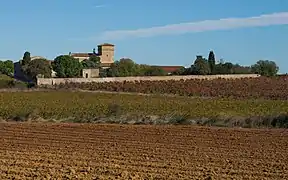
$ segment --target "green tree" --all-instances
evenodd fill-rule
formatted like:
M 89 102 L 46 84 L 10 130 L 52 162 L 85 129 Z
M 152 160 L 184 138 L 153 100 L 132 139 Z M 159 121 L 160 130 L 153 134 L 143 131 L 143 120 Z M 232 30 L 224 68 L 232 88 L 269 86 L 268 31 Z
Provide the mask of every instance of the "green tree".
M 232 63 L 228 62 L 227 62 L 223 64 L 222 67 L 225 74 L 233 74 L 233 69 L 234 65 Z
M 112 77 L 122 77 L 133 76 L 137 76 L 139 73 L 139 65 L 137 64 L 132 60 L 128 58 L 123 58 L 118 61 L 114 61 L 116 62 L 112 64 L 110 69 L 108 71 L 107 76 Z
M 136 72 L 135 76 L 162 76 L 167 74 L 162 68 L 155 66 L 151 66 L 144 64 L 140 64 L 135 67 L 136 70 L 134 71 Z
M 254 73 L 255 73 L 259 74 L 263 76 L 273 76 L 277 75 L 278 70 L 279 72 L 279 67 L 277 65 L 274 61 L 264 60 L 260 60 L 256 62 L 257 63 L 251 66 L 253 74 Z
M 29 63 L 31 60 L 31 56 L 30 52 L 26 51 L 23 56 L 22 63 L 23 66 L 27 64 L 29 64 Z
M 119 61 L 115 61 L 110 67 L 109 69 L 106 69 L 105 74 L 103 72 L 103 75 L 106 75 L 108 77 L 120 77 L 119 69 L 118 67 Z
M 95 63 L 97 66 L 98 67 L 100 67 L 101 61 L 100 57 L 96 55 L 92 54 L 94 55 L 90 56 L 88 60 Z
M 71 56 L 67 55 L 61 55 L 55 58 L 52 66 L 54 71 L 56 72 L 57 77 L 64 78 L 80 77 L 81 73 L 81 72 L 83 68 L 82 64 L 78 60 Z
M 234 65 L 233 64 L 229 62 L 224 62 L 226 63 L 221 63 L 216 65 L 215 68 L 215 73 L 218 74 L 233 74 L 233 69 Z
M 213 51 L 210 51 L 209 54 L 208 58 L 208 62 L 211 73 L 212 74 L 216 73 L 215 72 L 215 62 L 216 64 L 215 56 Z
M 147 66 L 144 70 L 144 76 L 163 76 L 167 74 L 162 68 L 157 67 Z
M 2 61 L 0 61 L 0 74 L 6 74 L 4 73 L 3 72 L 5 69 L 4 62 Z
M 7 61 L 0 61 L 0 74 L 4 74 L 10 76 L 14 74 L 14 65 L 13 61 L 9 60 L 5 60 Z
M 26 67 L 25 74 L 30 77 L 30 78 L 35 80 L 37 76 L 38 75 L 42 75 L 46 78 L 50 78 L 51 77 L 52 69 L 51 65 L 49 61 L 45 59 L 34 59 L 34 60 L 29 62 Z
M 147 71 L 148 68 L 149 70 L 150 66 L 149 65 L 143 64 L 139 64 L 137 68 L 138 68 L 137 73 L 136 75 L 139 76 L 145 76 L 145 74 Z
M 101 60 L 100 62 L 100 57 L 96 56 L 97 55 L 93 55 L 88 58 L 90 59 L 86 59 L 81 62 L 84 69 L 85 68 L 100 68 Z
M 109 67 L 108 69 L 104 68 L 106 69 L 103 68 L 100 68 L 99 71 L 99 77 L 103 77 L 101 78 L 106 77 L 108 77 L 108 73 Z
M 192 70 L 194 74 L 201 75 L 206 75 L 210 73 L 210 70 L 209 65 L 207 60 L 201 56 L 197 56 L 195 62 L 194 60 L 193 70 Z
M 172 71 L 172 75 L 187 75 L 187 69 L 185 67 L 181 67 L 181 68 L 173 72 Z
M 220 63 L 215 65 L 214 74 L 249 74 L 253 73 L 251 71 L 251 67 L 247 66 L 242 66 L 238 64 L 234 64 L 230 62 L 225 62 L 223 61 L 225 60 L 221 59 Z
M 81 63 L 84 69 L 85 68 L 94 68 L 98 67 L 94 62 L 89 60 L 90 59 L 86 59 L 81 62 Z
M 128 58 L 124 58 L 120 59 L 118 64 L 120 76 L 122 77 L 129 76 L 134 76 L 138 73 L 139 69 L 137 64 L 132 60 Z
M 247 66 L 242 66 L 238 64 L 234 64 L 236 65 L 233 65 L 233 73 L 236 74 L 251 74 L 252 72 L 251 67 Z

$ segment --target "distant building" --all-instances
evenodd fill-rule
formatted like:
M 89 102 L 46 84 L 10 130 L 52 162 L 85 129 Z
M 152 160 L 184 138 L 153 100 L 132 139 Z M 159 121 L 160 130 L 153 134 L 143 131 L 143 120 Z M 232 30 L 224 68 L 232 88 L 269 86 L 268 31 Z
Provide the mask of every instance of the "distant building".
M 114 55 L 115 47 L 113 44 L 105 43 L 104 44 L 98 45 L 98 52 L 94 51 L 96 50 L 94 48 L 92 53 L 69 53 L 69 55 L 77 59 L 79 59 L 80 62 L 84 60 L 89 58 L 90 56 L 95 55 L 99 57 L 100 57 L 100 62 L 101 62 L 100 66 L 104 68 L 109 68 L 114 62 Z
M 99 69 L 93 68 L 95 69 L 83 69 L 82 72 L 82 77 L 85 78 L 95 78 L 99 77 Z
M 168 74 L 170 74 L 174 72 L 183 68 L 186 68 L 183 66 L 161 66 L 151 65 L 152 67 L 156 67 L 161 69 L 167 73 Z
M 41 56 L 32 56 L 31 59 L 31 61 L 37 59 L 43 59 L 47 60 L 47 59 Z
M 109 68 L 114 62 L 115 45 L 107 43 L 105 43 L 97 46 L 97 53 L 95 47 L 92 52 L 85 52 L 87 53 L 79 52 L 73 52 L 75 53 L 70 52 L 69 55 L 76 59 L 78 59 L 80 63 L 84 60 L 85 60 L 94 55 L 98 56 L 100 59 L 100 67 L 105 68 L 103 69 Z M 82 77 L 85 78 L 95 78 L 99 77 L 99 69 L 97 68 L 89 68 L 87 69 L 83 69 L 82 72 Z M 170 74 L 184 67 L 182 66 L 163 66 L 151 65 L 152 67 L 156 67 L 160 68 L 166 72 L 168 74 Z M 23 76 L 23 71 L 22 73 L 20 65 L 19 63 L 15 63 L 15 77 L 19 78 Z M 40 59 L 47 59 L 41 56 L 33 56 L 32 55 L 31 60 Z M 51 76 L 53 77 L 57 77 L 56 72 L 52 70 L 52 72 Z M 53 60 L 47 60 L 52 64 Z

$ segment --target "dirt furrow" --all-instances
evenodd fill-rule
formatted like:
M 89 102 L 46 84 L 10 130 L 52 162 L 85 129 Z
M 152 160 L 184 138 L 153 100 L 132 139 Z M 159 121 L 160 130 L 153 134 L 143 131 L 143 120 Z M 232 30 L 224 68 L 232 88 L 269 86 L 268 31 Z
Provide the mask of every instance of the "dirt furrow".
M 222 179 L 239 179 L 243 178 L 250 179 L 284 179 L 288 177 L 288 133 L 282 130 L 258 129 L 236 129 L 183 126 L 104 125 L 88 124 L 70 124 L 0 123 L 0 179 L 38 179 L 44 178 L 79 179 L 107 179 L 111 178 L 126 179 L 132 178 L 139 179 L 203 179 L 207 178 Z

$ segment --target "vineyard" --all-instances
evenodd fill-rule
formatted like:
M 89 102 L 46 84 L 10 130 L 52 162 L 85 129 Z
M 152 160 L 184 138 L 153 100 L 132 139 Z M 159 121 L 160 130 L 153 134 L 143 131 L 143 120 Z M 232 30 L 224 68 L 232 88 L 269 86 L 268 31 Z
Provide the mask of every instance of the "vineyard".
M 164 96 L 156 95 L 144 96 L 132 94 L 102 93 L 58 91 L 36 92 L 0 92 L 0 117 L 5 120 L 25 121 L 25 119 L 37 118 L 41 118 L 53 120 L 67 120 L 71 119 L 75 122 L 94 122 L 105 119 L 107 123 L 109 118 L 113 117 L 119 121 L 124 119 L 147 121 L 154 124 L 161 123 L 160 120 L 177 117 L 180 122 L 184 118 L 190 120 L 228 118 L 253 118 L 248 121 L 256 121 L 255 117 L 262 117 L 269 116 L 266 123 L 273 121 L 273 116 L 284 115 L 281 121 L 282 125 L 279 127 L 285 127 L 288 123 L 286 119 L 288 111 L 288 101 L 282 100 L 239 100 L 212 98 L 200 98 L 177 96 Z
M 0 94 L 0 179 L 122 179 L 251 179 L 288 179 L 288 131 L 280 128 L 288 128 L 288 119 L 287 82 L 284 77 L 279 78 L 261 78 L 257 79 L 229 80 L 218 79 L 209 81 L 205 80 L 171 81 L 150 81 L 114 83 L 66 84 L 59 85 L 56 90 L 46 89 L 46 91 L 39 89 L 24 91 L 3 90 Z M 247 128 L 220 128 L 206 126 L 237 127 L 249 127 Z M 90 92 L 71 91 L 75 88 L 89 91 Z M 121 91 L 138 93 L 116 93 Z M 98 92 L 99 90 L 112 92 Z M 177 124 L 172 126 L 165 124 Z M 138 95 L 142 93 L 147 95 Z
M 288 76 L 282 76 L 280 77 L 269 78 L 267 77 L 252 78 L 232 79 L 220 79 L 208 80 L 194 79 L 175 81 L 177 80 L 159 81 L 138 81 L 114 82 L 92 83 L 70 83 L 57 85 L 58 88 L 74 88 L 94 91 L 99 90 L 106 91 L 127 92 L 148 93 L 156 94 L 154 93 L 163 94 L 175 94 L 184 96 L 188 96 L 221 97 L 219 98 L 227 97 L 240 99 L 247 98 L 259 98 L 270 99 L 287 100 L 288 94 Z
M 202 128 L 190 126 L 149 126 L 74 124 L 54 124 L 0 123 L 0 179 L 103 179 L 202 179 L 288 179 L 288 132 L 279 129 L 269 130 L 245 130 L 209 128 Z

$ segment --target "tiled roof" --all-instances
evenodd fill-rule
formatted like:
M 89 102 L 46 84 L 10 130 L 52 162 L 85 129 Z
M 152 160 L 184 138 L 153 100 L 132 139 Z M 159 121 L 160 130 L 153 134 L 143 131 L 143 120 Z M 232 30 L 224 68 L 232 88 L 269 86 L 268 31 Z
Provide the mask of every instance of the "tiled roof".
M 164 71 L 168 73 L 175 72 L 175 71 L 185 67 L 181 66 L 151 66 L 153 67 L 157 67 L 163 69 Z
M 94 54 L 92 53 L 72 53 L 71 56 L 74 57 L 89 57 Z
M 100 62 L 100 66 L 103 67 L 109 67 L 112 66 L 110 65 L 114 63 L 101 63 Z M 48 60 L 48 61 L 51 65 L 54 61 L 55 60 Z
M 115 46 L 115 45 L 108 43 L 104 43 L 99 45 L 97 46 Z
M 31 60 L 40 59 L 47 59 L 41 56 L 33 56 L 32 55 Z

